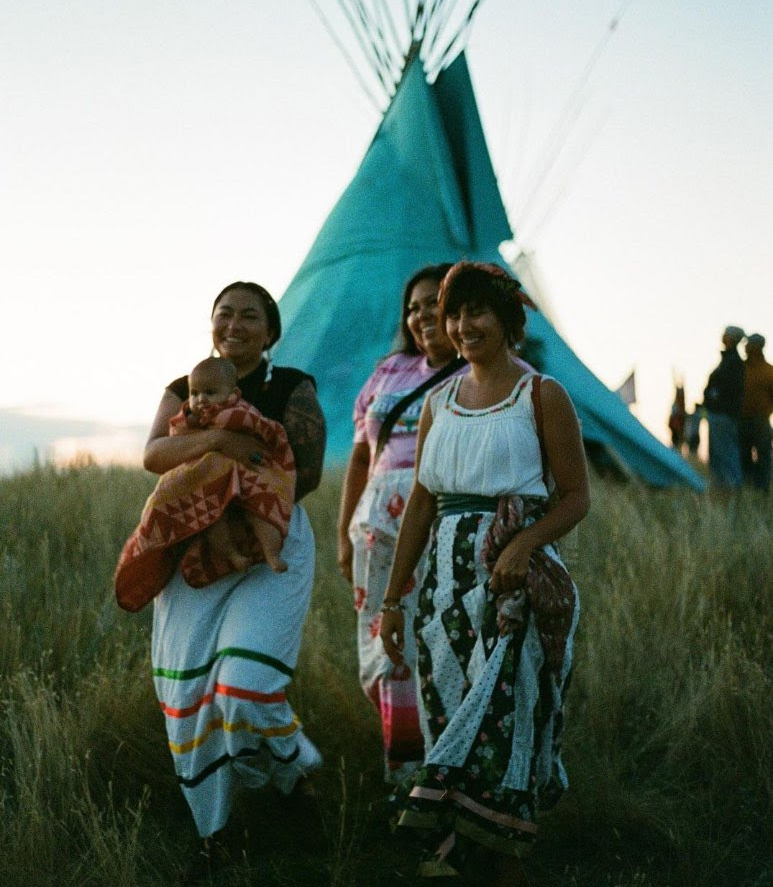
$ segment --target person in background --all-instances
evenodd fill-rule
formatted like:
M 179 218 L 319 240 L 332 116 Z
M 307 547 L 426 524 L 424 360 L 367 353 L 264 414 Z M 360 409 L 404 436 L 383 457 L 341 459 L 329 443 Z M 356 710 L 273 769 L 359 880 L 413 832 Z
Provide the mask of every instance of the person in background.
M 384 747 L 386 782 L 396 782 L 409 775 L 423 758 L 423 740 L 419 724 L 415 670 L 415 647 L 409 642 L 401 666 L 394 667 L 384 652 L 379 635 L 383 598 L 394 551 L 394 546 L 413 477 L 418 420 L 426 391 L 446 375 L 466 371 L 466 361 L 458 360 L 455 348 L 437 317 L 437 296 L 440 283 L 451 264 L 428 265 L 416 272 L 404 286 L 400 326 L 401 344 L 399 350 L 383 359 L 361 389 L 354 406 L 354 443 L 342 488 L 338 524 L 338 562 L 342 575 L 353 585 L 357 622 L 359 677 L 364 691 L 380 715 Z M 420 561 L 411 582 L 416 582 L 424 564 Z
M 684 438 L 688 451 L 691 456 L 697 456 L 700 445 L 700 425 L 704 410 L 701 404 L 695 403 L 692 413 L 687 413 L 685 417 Z
M 675 395 L 668 421 L 668 426 L 671 434 L 672 446 L 675 450 L 680 451 L 685 438 L 686 411 L 684 386 L 678 383 L 675 387 Z
M 770 490 L 771 470 L 771 432 L 770 417 L 773 412 L 773 366 L 765 360 L 763 352 L 766 339 L 760 334 L 755 333 L 748 336 L 745 345 L 746 358 L 745 365 L 744 390 L 739 423 L 739 433 L 742 468 L 745 480 L 756 489 L 766 492 Z
M 744 389 L 744 363 L 736 348 L 744 337 L 744 331 L 736 326 L 727 326 L 721 339 L 724 346 L 719 365 L 710 374 L 704 393 L 704 404 L 708 416 L 709 467 L 713 479 L 718 488 L 737 489 L 742 485 L 743 479 L 740 454 L 738 425 Z

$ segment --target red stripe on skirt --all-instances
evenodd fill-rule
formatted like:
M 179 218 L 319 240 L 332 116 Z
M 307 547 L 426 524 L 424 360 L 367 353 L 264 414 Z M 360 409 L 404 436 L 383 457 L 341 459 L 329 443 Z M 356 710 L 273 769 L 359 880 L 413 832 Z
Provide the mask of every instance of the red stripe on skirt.
M 282 692 L 267 694 L 222 684 L 216 684 L 214 693 L 205 694 L 202 698 L 192 705 L 185 708 L 173 708 L 160 701 L 160 706 L 165 715 L 176 718 L 184 718 L 195 714 L 205 706 L 212 703 L 215 695 L 227 696 L 265 704 L 286 702 L 286 694 Z

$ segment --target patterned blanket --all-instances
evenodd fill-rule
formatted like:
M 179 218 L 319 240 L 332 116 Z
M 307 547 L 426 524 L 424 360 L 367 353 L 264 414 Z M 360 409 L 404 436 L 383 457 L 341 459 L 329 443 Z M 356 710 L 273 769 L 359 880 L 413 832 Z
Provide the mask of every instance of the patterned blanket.
M 539 547 L 530 554 L 527 572 L 522 589 L 509 589 L 499 596 L 496 603 L 499 615 L 498 626 L 505 630 L 523 622 L 524 614 L 523 606 L 527 598 L 531 605 L 547 663 L 556 676 L 560 676 L 568 638 L 574 619 L 574 595 L 573 582 L 566 568 Z M 499 555 L 513 537 L 524 528 L 529 517 L 537 519 L 544 513 L 546 501 L 538 497 L 512 495 L 500 497 L 496 514 L 482 546 L 482 557 L 489 571 L 493 571 Z
M 248 467 L 217 452 L 211 452 L 174 468 L 162 475 L 144 507 L 139 524 L 123 547 L 114 578 L 115 592 L 119 607 L 132 612 L 140 610 L 165 587 L 179 563 L 187 585 L 200 588 L 233 571 L 231 565 L 209 548 L 200 532 L 222 518 L 228 520 L 237 548 L 254 563 L 263 561 L 262 551 L 238 508 L 228 508 L 234 502 L 277 527 L 284 538 L 287 532 L 295 491 L 295 465 L 292 451 L 282 425 L 266 418 L 244 400 L 232 396 L 214 416 L 208 417 L 207 426 L 256 435 L 271 450 L 259 467 Z M 185 402 L 182 411 L 170 421 L 170 435 L 194 431 Z

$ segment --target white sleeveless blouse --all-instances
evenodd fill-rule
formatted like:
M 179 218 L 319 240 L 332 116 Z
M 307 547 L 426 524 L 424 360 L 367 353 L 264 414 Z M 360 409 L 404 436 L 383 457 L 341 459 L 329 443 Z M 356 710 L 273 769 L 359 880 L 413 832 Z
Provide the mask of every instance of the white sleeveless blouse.
M 498 404 L 479 410 L 466 409 L 457 403 L 456 398 L 462 377 L 453 378 L 443 383 L 428 396 L 434 421 L 424 443 L 418 475 L 419 481 L 432 493 L 463 493 L 494 497 L 513 495 L 547 496 L 531 394 L 534 373 L 528 373 L 517 381 L 510 395 Z

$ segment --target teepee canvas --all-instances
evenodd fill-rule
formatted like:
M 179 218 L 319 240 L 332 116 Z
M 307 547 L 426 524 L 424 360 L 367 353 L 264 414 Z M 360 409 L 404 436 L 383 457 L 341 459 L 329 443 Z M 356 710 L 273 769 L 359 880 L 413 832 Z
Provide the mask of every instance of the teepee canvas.
M 483 134 L 465 56 L 462 52 L 429 84 L 418 54 L 409 62 L 375 136 L 357 172 L 328 217 L 307 256 L 279 303 L 284 332 L 275 355 L 276 363 L 300 367 L 315 376 L 328 425 L 328 463 L 345 461 L 353 443 L 352 407 L 358 391 L 379 360 L 394 348 L 403 284 L 420 266 L 462 259 L 506 264 L 498 247 L 513 238 Z M 541 370 L 563 383 L 576 405 L 586 442 L 606 447 L 629 471 L 655 486 L 682 483 L 702 490 L 702 478 L 678 455 L 662 444 L 641 425 L 616 394 L 605 387 L 576 356 L 541 313 L 528 310 L 527 337 L 540 343 Z

